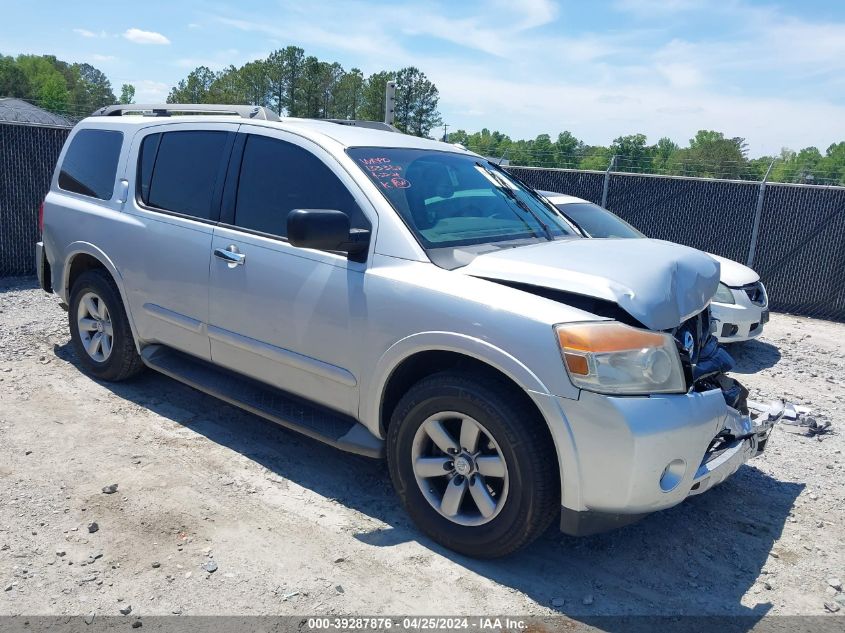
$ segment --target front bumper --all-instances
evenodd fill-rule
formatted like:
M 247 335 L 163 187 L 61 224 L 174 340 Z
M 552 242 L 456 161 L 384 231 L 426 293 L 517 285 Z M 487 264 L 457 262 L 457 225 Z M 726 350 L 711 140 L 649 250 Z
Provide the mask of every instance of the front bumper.
M 610 397 L 583 391 L 578 401 L 559 401 L 571 429 L 578 463 L 579 494 L 577 499 L 563 497 L 561 528 L 566 534 L 581 535 L 595 533 L 630 523 L 652 512 L 676 505 L 691 495 L 701 494 L 730 477 L 744 463 L 763 450 L 775 420 L 761 420 L 741 415 L 726 405 L 721 390 L 700 393 L 644 397 Z M 726 430 L 736 439 L 721 446 L 719 450 L 708 450 L 716 435 Z
M 710 307 L 711 311 L 711 319 L 714 323 L 714 334 L 720 343 L 740 342 L 756 338 L 762 334 L 764 324 L 769 320 L 768 300 L 762 305 L 751 301 L 745 291 L 741 288 L 731 288 L 735 303 L 731 304 L 712 302 Z

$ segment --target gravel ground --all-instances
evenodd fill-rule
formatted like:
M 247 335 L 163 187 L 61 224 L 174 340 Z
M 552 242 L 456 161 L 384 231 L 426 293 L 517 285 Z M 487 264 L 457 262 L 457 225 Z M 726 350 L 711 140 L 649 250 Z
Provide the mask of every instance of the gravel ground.
M 831 422 L 831 433 L 809 438 L 776 427 L 766 453 L 718 488 L 614 533 L 579 539 L 566 537 L 552 529 L 534 545 L 506 560 L 480 562 L 456 555 L 421 537 L 398 506 L 383 464 L 337 451 L 242 412 L 151 371 L 124 385 L 97 383 L 81 373 L 69 343 L 65 312 L 29 280 L 0 280 L 0 615 L 117 614 L 131 606 L 131 615 L 198 614 L 563 614 L 583 622 L 596 615 L 659 614 L 824 614 L 831 610 L 845 611 L 845 596 L 832 586 L 845 579 L 845 440 L 840 433 L 845 405 L 845 325 L 775 314 L 761 340 L 730 349 L 738 361 L 737 373 L 758 400 L 784 396 L 813 408 L 816 419 Z M 101 489 L 117 483 L 112 495 Z

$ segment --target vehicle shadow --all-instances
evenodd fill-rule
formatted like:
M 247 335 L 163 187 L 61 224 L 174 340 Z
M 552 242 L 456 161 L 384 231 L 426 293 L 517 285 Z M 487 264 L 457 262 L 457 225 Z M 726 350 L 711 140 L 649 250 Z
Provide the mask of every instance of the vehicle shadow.
M 770 343 L 758 340 L 751 340 L 741 343 L 735 343 L 728 346 L 727 350 L 734 360 L 736 364 L 732 372 L 740 374 L 752 374 L 764 369 L 770 368 L 776 365 L 781 359 L 781 354 L 778 348 Z
M 102 383 L 117 396 L 149 409 L 251 459 L 273 473 L 382 522 L 388 527 L 353 535 L 359 541 L 373 547 L 387 548 L 413 540 L 470 571 L 517 590 L 536 602 L 591 626 L 613 629 L 618 618 L 632 617 L 649 631 L 655 620 L 638 616 L 733 616 L 731 630 L 748 631 L 770 608 L 764 588 L 756 582 L 804 484 L 777 481 L 753 466 L 744 466 L 731 479 L 706 494 L 692 498 L 677 507 L 650 516 L 639 523 L 607 534 L 581 538 L 566 537 L 558 532 L 556 523 L 538 541 L 509 558 L 489 561 L 468 558 L 441 547 L 421 534 L 411 523 L 394 495 L 384 462 L 346 454 L 216 400 L 151 370 L 127 383 Z M 56 355 L 79 367 L 69 344 L 54 347 Z M 782 550 L 779 557 L 785 561 L 794 553 Z

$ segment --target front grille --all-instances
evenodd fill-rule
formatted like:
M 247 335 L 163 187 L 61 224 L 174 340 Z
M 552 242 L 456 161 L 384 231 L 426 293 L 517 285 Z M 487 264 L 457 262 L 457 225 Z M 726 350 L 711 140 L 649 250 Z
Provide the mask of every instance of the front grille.
M 756 305 L 765 306 L 767 302 L 765 290 L 761 282 L 756 282 L 756 283 L 743 286 L 742 289 L 749 298 L 750 301 Z

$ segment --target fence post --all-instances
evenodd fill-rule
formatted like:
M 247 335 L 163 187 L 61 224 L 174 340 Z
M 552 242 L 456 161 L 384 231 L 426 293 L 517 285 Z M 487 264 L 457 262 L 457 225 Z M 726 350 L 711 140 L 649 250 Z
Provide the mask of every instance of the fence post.
M 603 189 L 601 203 L 600 207 L 606 208 L 607 198 L 608 194 L 610 173 L 615 163 L 617 156 L 613 155 L 606 170 L 604 178 Z
M 766 183 L 776 159 L 773 159 L 768 168 L 761 183 L 759 188 L 752 231 L 747 264 L 749 268 L 753 267 L 758 239 L 765 193 Z

